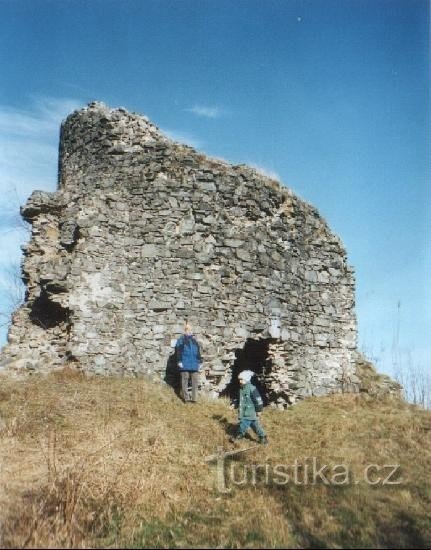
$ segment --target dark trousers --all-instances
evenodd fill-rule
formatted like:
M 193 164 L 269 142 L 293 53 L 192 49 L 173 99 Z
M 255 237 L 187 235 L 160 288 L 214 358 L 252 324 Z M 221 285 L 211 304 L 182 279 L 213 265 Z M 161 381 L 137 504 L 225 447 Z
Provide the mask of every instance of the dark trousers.
M 199 375 L 198 371 L 181 371 L 181 380 L 182 398 L 186 401 L 196 401 L 197 395 Z M 192 389 L 191 394 L 191 398 L 190 400 L 189 385 L 189 378 L 191 378 Z
M 250 426 L 255 432 L 261 438 L 266 436 L 265 432 L 258 418 L 254 420 L 250 419 L 242 418 L 240 421 L 237 434 L 239 437 L 243 437 Z

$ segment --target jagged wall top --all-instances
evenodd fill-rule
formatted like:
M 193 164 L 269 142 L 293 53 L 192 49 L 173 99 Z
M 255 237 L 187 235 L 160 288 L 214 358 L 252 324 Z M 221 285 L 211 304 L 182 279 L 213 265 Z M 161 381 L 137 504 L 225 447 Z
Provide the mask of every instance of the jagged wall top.
M 80 154 L 79 164 L 86 157 L 89 164 L 93 164 L 99 169 L 104 164 L 109 167 L 114 159 L 127 154 L 152 154 L 156 151 L 170 148 L 176 152 L 185 155 L 195 152 L 207 165 L 215 170 L 232 170 L 243 174 L 243 178 L 249 178 L 259 185 L 265 185 L 271 189 L 279 191 L 285 197 L 292 196 L 292 191 L 278 181 L 263 174 L 254 168 L 244 164 L 234 165 L 220 159 L 209 157 L 200 153 L 190 146 L 173 140 L 167 136 L 146 116 L 131 112 L 122 107 L 112 109 L 102 102 L 91 102 L 87 106 L 72 113 L 62 122 L 60 136 L 59 173 L 59 187 L 63 187 L 66 183 L 63 174 L 64 165 L 72 159 L 74 154 Z M 310 209 L 317 212 L 313 206 L 306 204 Z M 146 158 L 141 156 L 141 160 Z

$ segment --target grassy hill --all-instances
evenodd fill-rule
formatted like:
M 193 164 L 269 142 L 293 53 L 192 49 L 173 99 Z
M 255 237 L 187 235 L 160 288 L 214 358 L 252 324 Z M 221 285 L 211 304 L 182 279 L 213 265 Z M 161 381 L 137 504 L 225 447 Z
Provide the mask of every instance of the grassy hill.
M 228 435 L 237 419 L 225 400 L 205 401 L 195 405 L 182 403 L 169 387 L 145 379 L 87 378 L 68 370 L 46 376 L 34 375 L 22 381 L 0 378 L 0 543 L 1 547 L 234 547 L 340 547 L 423 548 L 431 546 L 429 471 L 431 464 L 430 437 L 431 413 L 394 399 L 347 394 L 308 399 L 285 411 L 266 408 L 262 420 L 271 442 L 268 447 L 256 446 L 251 440 L 235 445 L 228 442 Z M 253 446 L 250 450 L 214 461 L 207 460 L 220 447 L 230 451 Z M 323 476 L 311 475 L 324 465 Z

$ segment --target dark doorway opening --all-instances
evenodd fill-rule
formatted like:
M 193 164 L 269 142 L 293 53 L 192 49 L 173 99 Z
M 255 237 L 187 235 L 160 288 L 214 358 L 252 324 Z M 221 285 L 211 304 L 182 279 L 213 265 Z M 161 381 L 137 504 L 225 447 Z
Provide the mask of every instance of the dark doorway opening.
M 273 339 L 262 339 L 256 340 L 249 338 L 242 349 L 236 350 L 235 354 L 236 358 L 232 368 L 232 379 L 221 395 L 233 399 L 237 399 L 239 394 L 239 389 L 238 374 L 244 370 L 251 370 L 257 374 L 251 379 L 251 383 L 256 386 L 263 399 L 264 405 L 268 405 L 271 391 L 267 385 L 266 380 L 272 369 L 272 363 L 269 354 L 269 346 Z
M 30 318 L 33 323 L 38 325 L 45 329 L 49 329 L 69 321 L 70 314 L 70 310 L 51 300 L 45 290 L 42 289 L 39 297 L 35 299 L 32 305 L 31 311 L 29 315 Z

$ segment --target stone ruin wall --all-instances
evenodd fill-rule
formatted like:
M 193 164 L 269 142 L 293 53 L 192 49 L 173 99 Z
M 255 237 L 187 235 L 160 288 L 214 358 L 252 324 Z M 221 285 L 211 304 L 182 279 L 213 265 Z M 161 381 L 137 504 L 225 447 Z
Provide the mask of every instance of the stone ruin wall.
M 310 395 L 320 395 L 358 387 L 355 375 L 356 325 L 354 309 L 354 276 L 341 243 L 315 209 L 280 184 L 243 165 L 235 166 L 204 156 L 192 148 L 169 140 L 146 118 L 121 109 L 111 110 L 100 103 L 93 103 L 67 117 L 61 128 L 58 189 L 55 193 L 34 192 L 22 210 L 23 217 L 32 224 L 32 237 L 24 251 L 23 274 L 27 289 L 25 304 L 14 314 L 4 354 L 10 365 L 33 369 L 73 361 L 82 370 L 102 374 L 128 374 L 145 373 L 163 378 L 173 353 L 172 341 L 182 333 L 185 319 L 191 322 L 203 349 L 205 372 L 202 386 L 216 396 L 230 383 L 236 355 L 249 342 L 266 342 L 267 355 L 259 376 L 265 384 L 268 400 L 281 406 Z

